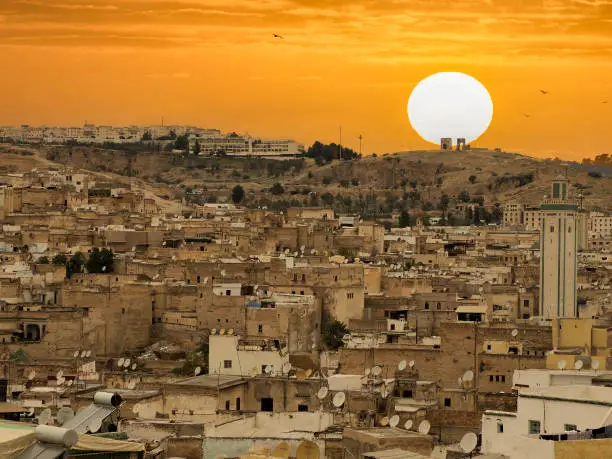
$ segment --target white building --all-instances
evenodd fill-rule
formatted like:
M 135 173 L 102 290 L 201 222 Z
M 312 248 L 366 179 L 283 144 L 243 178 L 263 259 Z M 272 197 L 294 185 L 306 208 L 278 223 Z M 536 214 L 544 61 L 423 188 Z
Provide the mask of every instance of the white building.
M 231 335 L 211 335 L 209 337 L 209 370 L 210 374 L 216 374 L 240 376 L 249 376 L 265 374 L 276 375 L 282 374 L 283 370 L 283 365 L 289 361 L 289 357 L 288 353 L 283 353 L 281 349 L 277 349 L 271 346 L 265 348 L 261 345 L 255 344 L 251 345 L 247 344 L 242 344 L 239 336 Z M 266 367 L 270 367 L 270 373 L 266 372 Z
M 540 309 L 541 315 L 548 319 L 577 317 L 577 239 L 576 222 L 578 209 L 576 202 L 569 198 L 569 184 L 567 179 L 561 177 L 552 182 L 552 194 L 550 198 L 545 199 L 541 206 L 542 218 L 542 225 L 540 233 Z
M 612 429 L 608 427 L 612 422 L 612 388 L 586 385 L 546 386 L 538 389 L 525 389 L 520 391 L 516 413 L 496 411 L 486 411 L 483 416 L 482 425 L 482 454 L 498 454 L 510 459 L 545 459 L 566 458 L 570 459 L 607 457 L 612 447 Z

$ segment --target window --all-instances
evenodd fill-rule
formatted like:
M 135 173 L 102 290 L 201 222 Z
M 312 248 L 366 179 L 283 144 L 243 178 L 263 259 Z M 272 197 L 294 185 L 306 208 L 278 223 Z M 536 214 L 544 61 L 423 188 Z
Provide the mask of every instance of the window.
M 441 310 L 441 304 L 439 301 L 437 304 L 437 309 L 440 310 Z
M 308 412 L 308 405 L 304 404 L 299 404 L 298 407 L 298 412 Z
M 300 295 L 305 295 L 305 291 L 301 290 L 303 291 L 300 291 Z
M 230 296 L 231 294 L 231 290 L 227 289 L 226 292 L 226 296 Z
M 493 382 L 494 378 L 494 376 L 492 375 L 489 376 L 489 381 L 492 382 Z
M 523 303 L 524 307 L 529 307 L 529 300 L 523 300 Z
M 224 360 L 224 368 L 228 369 L 232 368 L 232 360 Z
M 553 233 L 554 233 L 554 226 L 551 225 L 550 228 L 550 232 Z
M 425 304 L 425 309 L 428 310 L 429 308 L 429 304 L 427 301 Z
M 230 402 L 228 399 L 225 403 L 225 410 L 228 411 L 230 410 Z
M 504 428 L 503 423 L 499 422 L 497 424 L 497 433 L 500 434 L 498 433 L 502 433 L 504 432 Z
M 353 299 L 354 297 L 354 293 L 350 292 L 352 293 L 347 293 L 347 299 Z
M 506 379 L 505 375 L 501 375 L 501 382 L 504 383 L 505 383 Z
M 201 276 L 198 275 L 197 278 L 197 283 L 200 283 L 201 279 Z
M 403 397 L 406 398 L 412 398 L 413 394 L 412 390 L 404 390 L 403 393 Z
M 241 401 L 239 397 L 237 398 L 236 399 L 236 411 L 240 411 L 241 407 Z
M 258 326 L 258 333 L 263 333 L 263 326 L 264 325 L 260 324 Z
M 294 273 L 293 277 L 293 281 L 296 282 L 297 282 L 298 278 L 298 277 L 297 273 Z
M 576 425 L 572 424 L 564 424 L 564 430 L 567 431 L 576 431 L 578 430 Z
M 305 274 L 302 274 L 301 278 L 302 282 L 305 282 L 306 281 L 306 277 Z
M 492 347 L 489 343 L 487 346 L 487 350 L 491 350 L 492 348 Z
M 572 231 L 572 229 L 570 225 L 568 228 L 568 233 L 571 233 Z
M 261 401 L 261 411 L 264 412 L 273 412 L 274 408 L 274 403 L 272 398 L 262 398 Z
M 391 324 L 390 326 L 390 330 L 393 331 L 395 331 L 395 324 Z
M 451 399 L 449 398 L 444 398 L 444 406 L 447 407 L 451 407 Z
M 528 423 L 528 433 L 531 434 L 539 434 L 541 431 L 541 425 L 540 421 L 534 420 L 529 420 Z

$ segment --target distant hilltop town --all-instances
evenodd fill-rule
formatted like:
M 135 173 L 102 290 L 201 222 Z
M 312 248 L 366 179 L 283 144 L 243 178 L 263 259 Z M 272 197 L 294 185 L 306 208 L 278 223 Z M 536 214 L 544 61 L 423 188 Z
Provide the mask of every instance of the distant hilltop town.
M 84 144 L 121 144 L 154 143 L 161 149 L 172 150 L 180 144 L 179 150 L 185 151 L 189 148 L 190 153 L 201 155 L 212 155 L 223 154 L 233 156 L 292 156 L 304 153 L 304 145 L 289 139 L 265 139 L 234 133 L 223 133 L 219 130 L 177 125 L 165 126 L 135 126 L 121 127 L 86 124 L 82 127 L 52 127 L 23 125 L 19 127 L 0 127 L 0 141 L 31 144 Z

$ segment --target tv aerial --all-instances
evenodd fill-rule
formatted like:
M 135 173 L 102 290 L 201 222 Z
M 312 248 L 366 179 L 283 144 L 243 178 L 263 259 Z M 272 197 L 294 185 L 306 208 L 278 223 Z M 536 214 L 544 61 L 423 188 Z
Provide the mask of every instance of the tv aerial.
M 339 408 L 343 406 L 346 400 L 346 396 L 344 392 L 339 392 L 335 394 L 333 398 L 333 402 L 332 402 L 334 407 Z
M 424 435 L 427 435 L 429 432 L 431 428 L 431 425 L 429 421 L 425 420 L 424 420 L 419 424 L 418 428 L 418 432 Z
M 401 360 L 398 364 L 398 371 L 404 371 L 406 369 L 407 365 L 407 364 L 406 360 Z
M 320 388 L 317 393 L 317 396 L 319 400 L 324 400 L 327 396 L 329 392 L 329 391 L 328 387 L 324 386 Z
M 39 415 L 37 419 L 39 425 L 47 425 L 51 419 L 51 411 L 49 408 L 45 408 Z
M 405 430 L 409 430 L 412 429 L 413 425 L 413 421 L 410 419 L 404 423 L 404 428 Z
M 389 420 L 389 426 L 392 428 L 396 428 L 400 421 L 400 417 L 397 415 L 393 415 Z
M 478 439 L 477 435 L 471 432 L 465 434 L 462 438 L 460 442 L 460 447 L 463 452 L 467 454 L 471 454 L 477 447 Z

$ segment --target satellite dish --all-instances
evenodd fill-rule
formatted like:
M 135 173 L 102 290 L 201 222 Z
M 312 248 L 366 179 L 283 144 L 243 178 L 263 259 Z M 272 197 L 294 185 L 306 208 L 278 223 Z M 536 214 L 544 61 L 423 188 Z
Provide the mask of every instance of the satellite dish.
M 137 364 L 135 363 L 134 362 L 131 366 L 132 371 L 135 371 L 137 368 Z
M 512 337 L 517 337 L 519 332 L 517 328 L 513 329 L 511 333 Z M 467 433 L 466 435 L 468 435 Z M 465 436 L 464 437 L 465 439 Z
M 74 417 L 74 413 L 71 408 L 67 407 L 63 407 L 57 412 L 56 419 L 57 423 L 60 427 L 61 426 L 69 420 L 73 418 Z
M 464 382 L 469 382 L 473 381 L 474 377 L 474 375 L 473 371 L 469 370 L 464 373 L 463 378 L 462 378 Z
M 459 377 L 458 380 L 458 385 L 461 387 L 463 387 L 463 381 L 462 377 Z
M 334 395 L 333 400 L 333 406 L 337 408 L 339 408 L 343 406 L 345 402 L 346 398 L 346 396 L 344 392 L 339 392 Z
M 87 350 L 86 353 L 86 357 L 88 358 L 92 355 L 92 351 L 91 350 Z
M 32 381 L 36 376 L 36 374 L 35 370 L 31 370 L 28 374 L 28 380 Z
M 285 362 L 282 366 L 282 370 L 284 374 L 288 374 L 291 371 L 292 367 L 291 363 L 289 362 Z
M 230 336 L 234 334 L 234 329 L 228 329 L 227 331 L 227 335 L 231 335 Z
M 217 333 L 217 329 L 213 328 L 210 333 L 211 335 L 215 335 Z
M 40 414 L 37 419 L 38 419 L 38 424 L 41 425 L 47 425 L 51 419 L 51 411 L 49 408 L 45 408 Z
M 462 438 L 460 442 L 460 447 L 463 452 L 467 454 L 471 453 L 476 449 L 478 441 L 477 435 L 471 432 L 465 434 Z
M 86 354 L 86 352 L 87 351 L 83 350 L 80 355 L 81 358 L 85 358 Z
M 202 370 L 203 369 L 199 366 L 197 366 L 194 370 L 194 375 L 197 376 L 201 374 Z
M 389 420 L 389 426 L 392 428 L 396 428 L 400 421 L 400 417 L 397 415 L 393 415 Z
M 415 361 L 413 360 L 412 359 L 409 363 L 409 367 L 412 368 L 415 366 Z
M 389 418 L 386 416 L 380 420 L 380 426 L 385 427 L 389 424 Z
M 406 421 L 404 425 L 404 429 L 409 430 L 413 427 L 413 421 L 409 419 L 409 420 Z
M 310 378 L 311 375 L 312 377 L 313 371 L 312 369 L 307 369 L 305 372 L 305 377 L 306 379 Z
M 33 416 L 35 412 L 35 407 L 34 409 L 33 407 L 29 409 L 28 414 L 31 416 Z
M 298 446 L 296 452 L 296 459 L 319 459 L 320 455 L 320 451 L 318 446 L 314 442 L 307 440 L 303 440 Z
M 372 368 L 372 374 L 375 376 L 380 376 L 380 375 L 382 372 L 382 368 L 379 366 L 377 365 Z
M 137 381 L 132 379 L 132 380 L 129 381 L 127 387 L 131 390 L 135 389 L 136 385 L 137 385 Z
M 574 365 L 574 368 L 577 370 L 581 370 L 583 368 L 584 364 L 582 360 L 577 360 Z
M 124 360 L 125 362 L 124 358 L 120 358 L 117 363 L 117 366 L 121 368 L 122 366 L 123 368 Z
M 364 373 L 366 377 L 370 375 L 371 374 L 371 370 L 370 368 L 366 368 L 364 372 Z
M 73 356 L 74 358 L 78 358 L 80 353 L 79 352 L 78 350 L 74 352 Z
M 219 330 L 219 334 L 221 335 L 225 335 L 226 331 L 223 327 L 222 329 Z
M 62 377 L 57 379 L 57 385 L 59 386 L 63 385 L 66 381 L 64 377 Z
M 124 362 L 124 367 L 127 368 L 130 366 L 131 362 L 130 358 L 126 358 Z
M 420 434 L 426 435 L 428 434 L 431 428 L 431 425 L 429 421 L 425 420 L 419 424 L 418 430 Z
M 63 370 L 58 370 L 56 374 L 56 379 L 58 380 L 62 379 L 63 375 Z
M 69 387 L 73 385 L 74 384 L 74 380 L 72 379 L 68 380 L 66 383 L 68 387 L 69 385 Z
M 101 429 L 102 425 L 102 420 L 100 419 L 93 419 L 87 427 L 87 428 L 91 434 L 98 432 Z
M 266 365 L 265 369 L 264 370 L 265 374 L 269 374 L 268 375 L 272 373 L 273 369 L 274 368 L 270 365 Z
M 591 363 L 591 368 L 594 370 L 598 370 L 600 366 L 600 364 L 599 360 L 592 360 Z
M 406 360 L 401 360 L 398 365 L 398 370 L 400 371 L 404 371 L 406 369 L 407 365 L 407 364 Z
M 290 445 L 286 442 L 280 442 L 274 449 L 272 453 L 272 457 L 277 457 L 287 459 L 289 458 L 291 453 L 291 449 Z
M 558 360 L 557 367 L 558 369 L 562 370 L 566 368 L 567 364 L 566 360 L 560 360 L 559 362 Z
M 329 392 L 329 391 L 328 387 L 324 386 L 320 388 L 317 393 L 317 396 L 319 400 L 322 400 L 326 398 Z
M 344 336 L 343 334 L 342 340 L 345 342 L 350 341 L 351 335 L 349 334 L 345 334 Z

